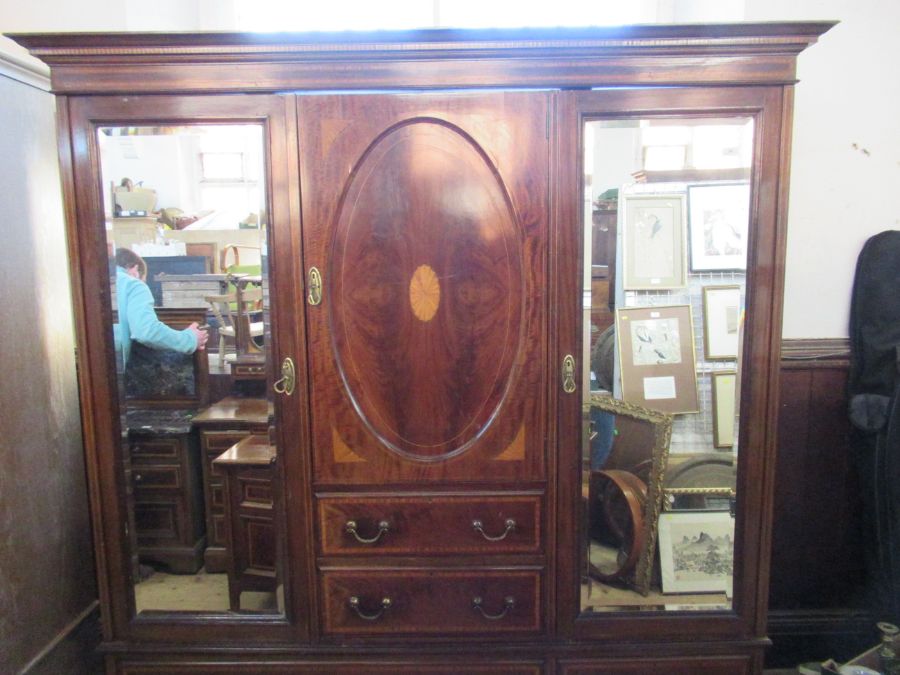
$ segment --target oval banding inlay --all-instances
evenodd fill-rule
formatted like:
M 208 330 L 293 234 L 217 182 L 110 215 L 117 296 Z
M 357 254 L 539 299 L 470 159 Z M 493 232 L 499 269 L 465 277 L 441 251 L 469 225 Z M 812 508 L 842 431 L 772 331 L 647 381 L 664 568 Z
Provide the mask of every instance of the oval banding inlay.
M 437 461 L 465 451 L 492 426 L 516 372 L 515 366 L 522 347 L 524 277 L 517 217 L 498 172 L 476 143 L 452 126 L 423 119 L 388 130 L 368 148 L 350 175 L 335 221 L 328 312 L 333 331 L 335 360 L 355 413 L 375 438 L 377 444 L 412 460 Z
M 409 291 L 410 303 L 413 313 L 420 321 L 427 322 L 433 318 L 437 311 L 440 301 L 440 283 L 433 269 L 428 264 L 423 264 L 416 269 L 410 281 Z

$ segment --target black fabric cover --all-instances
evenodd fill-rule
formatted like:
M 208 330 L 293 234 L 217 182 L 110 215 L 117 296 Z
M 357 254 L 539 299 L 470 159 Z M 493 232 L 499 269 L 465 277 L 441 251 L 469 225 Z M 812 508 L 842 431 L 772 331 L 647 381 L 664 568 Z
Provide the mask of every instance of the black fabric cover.
M 852 355 L 849 384 L 849 394 L 851 399 L 858 394 L 875 394 L 887 397 L 893 397 L 897 379 L 897 347 L 900 343 L 900 231 L 886 231 L 871 237 L 865 244 L 858 258 L 850 311 L 850 335 Z
M 848 387 L 850 420 L 856 430 L 851 440 L 854 459 L 859 471 L 865 515 L 864 521 L 867 565 L 873 582 L 872 596 L 879 610 L 890 614 L 894 621 L 900 620 L 900 377 L 898 373 L 898 349 L 900 345 L 900 231 L 886 231 L 874 236 L 867 241 L 859 255 L 853 289 L 850 320 L 851 363 Z

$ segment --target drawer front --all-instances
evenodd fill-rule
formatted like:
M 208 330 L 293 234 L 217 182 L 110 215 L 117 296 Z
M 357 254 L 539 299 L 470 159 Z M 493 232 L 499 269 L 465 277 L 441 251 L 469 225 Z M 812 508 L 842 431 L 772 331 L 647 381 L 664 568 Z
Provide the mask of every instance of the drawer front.
M 423 659 L 412 662 L 390 659 L 390 663 L 380 663 L 371 657 L 361 661 L 351 659 L 327 660 L 316 661 L 312 659 L 305 660 L 301 663 L 271 664 L 257 662 L 233 663 L 200 662 L 197 658 L 190 659 L 188 664 L 182 665 L 170 662 L 137 662 L 120 664 L 116 672 L 123 675 L 364 675 L 539 675 L 544 672 L 541 663 L 523 663 L 496 662 L 473 665 L 469 656 L 434 659 Z
M 499 495 L 453 496 L 442 495 L 398 497 L 321 496 L 318 500 L 318 517 L 320 532 L 320 554 L 325 555 L 409 554 L 419 555 L 465 553 L 539 553 L 541 549 L 541 494 L 511 496 Z
M 254 365 L 232 364 L 232 376 L 238 379 L 265 379 L 266 374 L 265 365 Z
M 181 466 L 149 465 L 135 465 L 132 470 L 133 481 L 136 493 L 148 490 L 181 490 L 184 485 Z
M 136 501 L 134 506 L 135 514 L 135 524 L 139 544 L 156 545 L 181 543 L 185 537 L 186 514 L 181 500 L 158 500 L 156 501 Z
M 170 461 L 179 460 L 182 443 L 179 439 L 173 438 L 138 438 L 131 441 L 131 450 L 132 460 L 136 463 L 142 460 L 150 461 L 157 460 Z
M 254 470 L 240 473 L 232 485 L 237 485 L 239 505 L 240 508 L 272 509 L 274 504 L 273 490 L 271 473 L 267 471 Z
M 214 453 L 217 456 L 242 439 L 250 434 L 250 431 L 204 431 L 201 435 L 202 446 L 205 453 L 210 454 Z
M 657 658 L 644 660 L 638 659 L 619 659 L 561 662 L 559 669 L 560 675 L 748 675 L 751 671 L 751 658 L 747 656 L 713 656 L 705 657 Z
M 502 633 L 538 633 L 541 629 L 540 612 L 542 579 L 540 570 L 405 570 L 359 569 L 353 570 L 328 570 L 321 573 L 324 634 L 335 636 L 362 635 L 440 635 L 445 636 Z

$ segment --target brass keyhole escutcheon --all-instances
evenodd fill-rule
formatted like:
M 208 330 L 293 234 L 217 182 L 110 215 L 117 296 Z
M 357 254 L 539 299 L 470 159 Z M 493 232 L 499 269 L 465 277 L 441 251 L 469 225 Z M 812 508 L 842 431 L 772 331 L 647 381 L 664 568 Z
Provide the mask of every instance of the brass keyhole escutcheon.
M 309 305 L 316 306 L 320 304 L 322 300 L 322 293 L 323 289 L 322 276 L 319 270 L 314 266 L 310 268 L 308 275 L 308 293 L 307 298 Z
M 574 393 L 576 390 L 575 373 L 575 358 L 571 355 L 566 355 L 563 360 L 562 367 L 562 387 L 564 392 L 568 394 Z

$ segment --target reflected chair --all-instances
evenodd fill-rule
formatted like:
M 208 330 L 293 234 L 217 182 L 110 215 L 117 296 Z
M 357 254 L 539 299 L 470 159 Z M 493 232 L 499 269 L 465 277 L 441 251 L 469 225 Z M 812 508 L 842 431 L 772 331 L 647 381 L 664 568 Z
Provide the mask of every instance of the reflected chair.
M 238 322 L 258 310 L 262 300 L 262 288 L 245 288 L 241 294 L 241 307 L 238 307 L 238 296 L 237 292 L 205 296 L 205 300 L 209 303 L 219 325 L 218 330 L 219 341 L 218 348 L 220 368 L 226 360 L 225 337 L 229 338 L 235 342 L 235 354 L 229 356 L 231 361 L 240 351 L 241 346 L 237 344 L 237 330 Z M 264 335 L 264 321 L 247 321 L 248 330 L 247 341 Z

